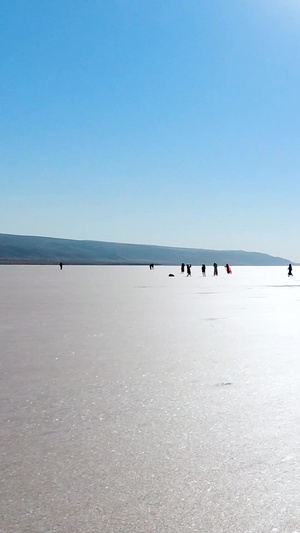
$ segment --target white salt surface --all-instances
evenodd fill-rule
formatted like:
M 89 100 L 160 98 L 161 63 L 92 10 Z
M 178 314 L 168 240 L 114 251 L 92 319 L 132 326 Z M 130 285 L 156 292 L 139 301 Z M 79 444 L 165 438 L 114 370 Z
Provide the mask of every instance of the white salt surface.
M 287 267 L 235 267 L 229 276 L 221 266 L 218 278 L 212 278 L 212 267 L 203 279 L 199 267 L 193 267 L 191 279 L 179 273 L 179 267 L 157 267 L 151 272 L 148 267 L 72 267 L 0 266 L 1 305 L 0 324 L 2 368 L 2 512 L 1 533 L 146 533 L 150 532 L 261 533 L 300 533 L 300 267 L 294 267 L 294 278 L 287 278 Z

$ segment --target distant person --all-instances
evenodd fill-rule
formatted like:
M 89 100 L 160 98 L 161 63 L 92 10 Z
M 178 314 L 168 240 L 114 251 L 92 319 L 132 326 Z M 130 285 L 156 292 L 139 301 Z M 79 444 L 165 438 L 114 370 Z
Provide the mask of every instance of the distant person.
M 190 277 L 191 275 L 191 264 L 187 264 L 187 276 Z
M 63 266 L 62 262 L 59 263 L 60 269 L 61 271 L 63 267 Z
M 232 271 L 229 265 L 230 264 L 226 264 L 225 266 L 227 274 L 232 274 Z
M 185 263 L 182 263 L 181 266 L 181 273 L 184 273 L 185 271 Z
M 293 265 L 289 264 L 288 269 L 288 277 L 293 276 L 292 271 L 292 266 Z
M 217 276 L 218 276 L 218 267 L 217 263 L 214 263 L 213 266 L 214 270 L 214 274 L 212 275 Z
M 201 276 L 206 277 L 206 265 L 204 264 L 203 263 L 201 268 L 202 274 L 203 275 Z
M 154 268 L 154 264 L 150 264 L 149 266 L 150 270 L 153 270 Z

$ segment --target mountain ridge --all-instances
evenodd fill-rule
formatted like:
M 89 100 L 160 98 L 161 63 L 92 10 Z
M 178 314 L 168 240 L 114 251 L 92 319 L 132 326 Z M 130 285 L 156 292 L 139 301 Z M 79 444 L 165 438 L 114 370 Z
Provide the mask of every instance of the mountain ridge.
M 212 263 L 251 266 L 266 266 L 285 265 L 293 262 L 288 259 L 273 256 L 259 252 L 249 252 L 242 250 L 220 250 L 140 244 L 120 243 L 102 241 L 67 239 L 26 235 L 0 234 L 0 264 L 58 264 L 61 260 L 64 264 L 91 265 L 111 264 L 120 265 L 140 265 L 152 263 L 164 265 L 175 265 L 183 262 L 198 265 L 203 263 L 208 264 Z

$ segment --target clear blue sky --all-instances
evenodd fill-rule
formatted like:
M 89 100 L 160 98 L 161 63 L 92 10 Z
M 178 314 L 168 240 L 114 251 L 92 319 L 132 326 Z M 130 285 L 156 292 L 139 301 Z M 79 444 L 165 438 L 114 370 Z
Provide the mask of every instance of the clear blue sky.
M 1 191 L 0 232 L 110 241 L 221 249 L 242 249 L 269 253 L 300 261 L 300 0 L 0 0 L 1 48 Z

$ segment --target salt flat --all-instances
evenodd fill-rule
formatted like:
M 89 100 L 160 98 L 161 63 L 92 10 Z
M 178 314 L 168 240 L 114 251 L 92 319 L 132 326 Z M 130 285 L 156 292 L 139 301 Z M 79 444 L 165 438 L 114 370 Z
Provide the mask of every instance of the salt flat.
M 211 266 L 203 279 L 199 267 L 193 267 L 191 279 L 180 274 L 179 267 L 157 267 L 151 272 L 148 267 L 64 267 L 63 271 L 51 266 L 0 266 L 0 301 L 2 432 L 2 533 L 146 533 L 150 532 L 261 533 L 300 533 L 300 327 L 300 267 L 294 267 L 294 278 L 287 278 L 287 267 L 234 267 L 231 276 L 221 266 L 218 278 L 213 278 Z

